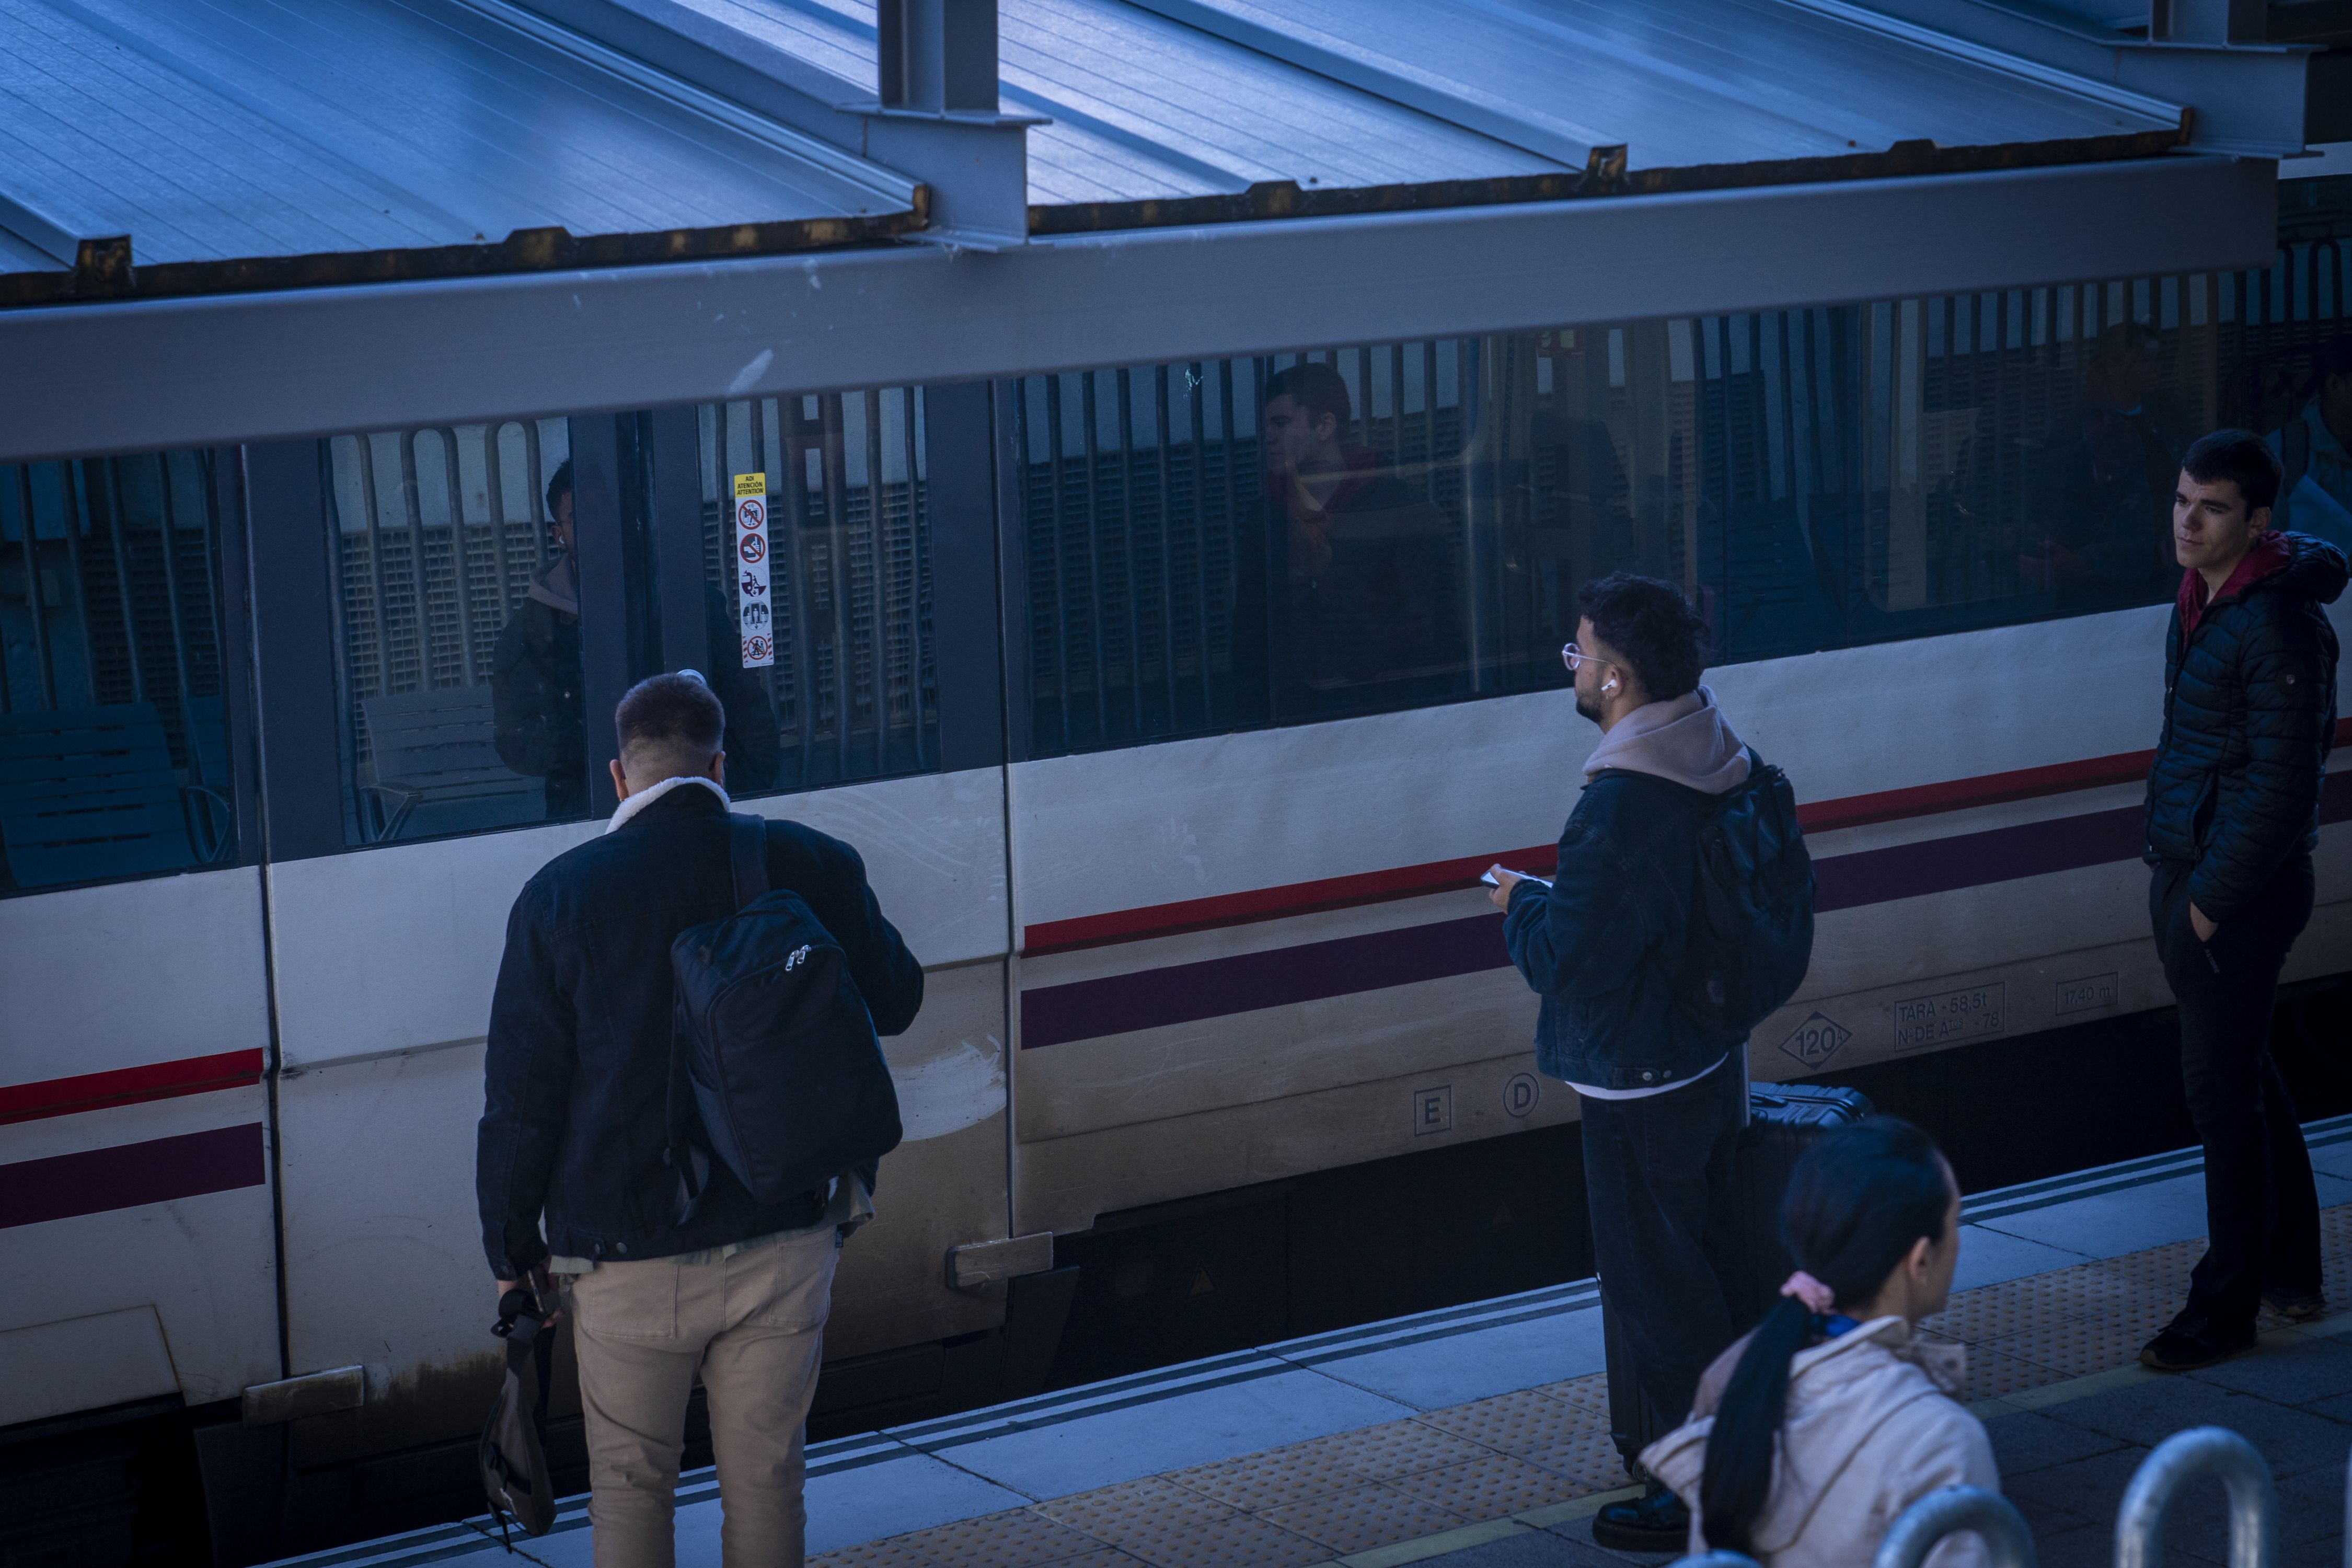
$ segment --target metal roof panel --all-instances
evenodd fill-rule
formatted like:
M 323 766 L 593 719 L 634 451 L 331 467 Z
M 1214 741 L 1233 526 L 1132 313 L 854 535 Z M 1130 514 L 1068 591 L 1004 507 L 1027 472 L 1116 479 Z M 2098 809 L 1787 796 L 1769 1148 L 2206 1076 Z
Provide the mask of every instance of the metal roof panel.
M 1294 180 L 1303 186 L 1349 187 L 1527 174 L 1557 170 L 1553 162 L 1118 0 L 1000 0 L 1000 80 L 1005 110 L 1050 118 L 1029 132 L 1031 201 L 1042 205 L 1122 202 L 1237 193 L 1260 181 Z M 848 80 L 871 82 L 876 74 L 874 0 L 686 0 L 697 10 Z
M 1400 84 L 1536 130 L 1566 121 L 1594 141 L 1624 143 L 1631 171 L 1792 161 L 1925 141 L 1944 148 L 2048 143 L 2179 131 L 2180 110 L 1921 29 L 1837 0 L 1457 0 L 1439 7 L 1411 0 L 1139 0 L 1146 6 L 1203 26 L 1272 33 Z
M 650 251 L 783 248 L 793 232 L 814 243 L 919 222 L 918 186 L 908 178 L 676 81 L 499 0 L 221 0 L 164 7 L 127 0 L 0 0 L 0 25 L 13 43 L 0 61 L 0 225 L 55 257 L 75 238 L 130 234 L 141 269 L 268 262 L 369 256 L 372 276 L 404 276 L 397 253 L 497 246 L 519 230 L 561 229 L 572 237 L 662 237 Z M 486 269 L 446 255 L 426 271 Z
M 1360 187 L 1540 174 L 1559 170 L 1559 163 L 1117 0 L 1004 0 L 1001 26 L 1002 76 L 1008 104 L 1055 117 L 1055 124 L 1032 132 L 1032 164 L 1066 176 L 1088 159 L 1110 160 L 1112 147 L 1156 149 L 1163 155 L 1138 171 L 1156 177 L 1147 184 L 1061 180 L 1063 201 L 1114 202 L 1242 189 L 1262 181 L 1292 180 L 1303 187 Z

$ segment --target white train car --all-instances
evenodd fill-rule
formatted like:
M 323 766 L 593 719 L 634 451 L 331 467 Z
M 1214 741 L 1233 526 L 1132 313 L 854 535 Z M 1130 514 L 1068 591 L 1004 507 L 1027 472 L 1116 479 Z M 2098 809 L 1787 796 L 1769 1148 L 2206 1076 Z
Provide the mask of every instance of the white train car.
M 2166 1005 L 2144 929 L 2137 784 L 2158 727 L 2169 465 L 2204 427 L 2323 420 L 2310 374 L 2351 321 L 2352 177 L 2273 180 L 2305 139 L 2302 55 L 2094 41 L 2126 67 L 2191 62 L 2127 91 L 1998 33 L 1997 7 L 1960 6 L 1937 23 L 1683 0 L 1656 8 L 1823 85 L 1804 111 L 1598 17 L 1632 153 L 1479 86 L 1500 58 L 1527 102 L 1579 53 L 1573 26 L 1496 13 L 1433 36 L 1414 6 L 1366 6 L 1349 51 L 1194 0 L 1003 5 L 1001 103 L 898 72 L 855 7 L 773 0 L 760 26 L 639 0 L 447 1 L 297 17 L 233 5 L 200 18 L 35 6 L 101 97 L 163 72 L 172 107 L 69 170 L 0 176 L 0 1545 L 111 1561 L 168 1547 L 240 1563 L 471 1511 L 470 1439 L 498 1372 L 471 1186 L 487 1006 L 510 900 L 539 866 L 602 830 L 613 702 L 653 669 L 705 668 L 727 698 L 738 803 L 848 838 L 928 973 L 921 1018 L 887 1049 L 908 1131 L 840 1275 L 818 1419 L 846 1430 L 1583 1269 L 1573 1093 L 1533 1070 L 1533 1013 L 1474 880 L 1490 860 L 1542 868 L 1594 739 L 1563 690 L 1577 588 L 1617 568 L 1682 583 L 1716 632 L 1715 688 L 1741 732 L 1795 779 L 1813 840 L 1823 910 L 1813 975 L 1751 1045 L 1757 1078 L 1905 1071 Z M 2332 785 L 2322 810 L 2321 906 L 2290 977 L 2352 973 L 2352 797 Z M 744 667 L 732 500 L 747 483 L 771 508 L 773 664 Z M 141 172 L 178 147 L 277 202 L 178 205 Z M 1318 448 L 1286 469 L 1276 428 L 1315 388 Z M 559 1377 L 558 1468 L 577 1473 L 576 1397 Z M 1300 506 L 1294 473 L 1348 475 Z

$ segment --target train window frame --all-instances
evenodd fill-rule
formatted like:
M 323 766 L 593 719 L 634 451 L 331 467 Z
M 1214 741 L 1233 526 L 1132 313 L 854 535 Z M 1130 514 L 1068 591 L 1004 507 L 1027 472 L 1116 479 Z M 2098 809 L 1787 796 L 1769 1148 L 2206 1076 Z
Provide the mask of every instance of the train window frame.
M 1001 615 L 997 605 L 993 434 L 988 383 L 927 384 L 722 399 L 656 416 L 656 452 L 692 453 L 691 495 L 656 474 L 656 551 L 662 580 L 662 647 L 669 668 L 703 661 L 679 656 L 708 647 L 713 660 L 740 645 L 733 485 L 738 469 L 763 477 L 772 595 L 778 614 L 774 665 L 756 673 L 730 658 L 714 673 L 729 685 L 756 683 L 778 725 L 777 773 L 737 795 L 742 800 L 775 799 L 836 787 L 1001 765 L 1003 755 Z M 907 664 L 901 685 L 911 723 L 875 726 L 871 741 L 859 742 L 824 717 L 861 702 L 880 716 L 879 690 L 869 700 L 844 690 L 826 652 L 860 626 L 877 664 L 895 638 Z M 800 739 L 798 671 L 829 672 L 815 709 L 817 744 Z M 887 604 L 872 593 L 877 543 L 886 561 L 904 561 L 906 581 Z M 828 594 L 835 549 L 851 562 L 852 605 Z M 886 501 L 877 518 L 871 501 L 877 475 Z M 802 602 L 796 573 L 823 601 Z M 667 419 L 677 419 L 674 437 L 659 434 Z
M 125 810 L 136 795 L 161 837 L 144 864 L 83 876 L 44 874 L 63 868 L 45 863 L 29 882 L 0 868 L 0 899 L 254 866 L 259 856 L 257 780 L 252 766 L 250 687 L 246 658 L 246 559 L 237 448 L 191 447 L 115 453 L 0 466 L 0 577 L 15 577 L 0 602 L 23 611 L 0 626 L 0 714 L 107 714 L 108 748 L 138 772 L 120 773 Z M 78 649 L 80 686 L 73 688 L 65 661 Z M 103 586 L 94 578 L 101 555 L 110 574 Z M 185 858 L 173 858 L 170 846 L 184 837 Z M 142 537 L 161 542 L 142 559 Z M 47 743 L 71 746 L 62 730 Z M 58 560 L 42 560 L 54 542 Z

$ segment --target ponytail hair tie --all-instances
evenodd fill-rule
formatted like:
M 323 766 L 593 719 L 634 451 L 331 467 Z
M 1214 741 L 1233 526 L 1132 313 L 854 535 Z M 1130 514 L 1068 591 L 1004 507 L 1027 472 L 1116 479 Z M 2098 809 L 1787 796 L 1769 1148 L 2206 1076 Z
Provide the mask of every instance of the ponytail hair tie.
M 1834 1292 L 1827 1286 L 1806 1271 L 1800 1269 L 1790 1275 L 1780 1289 L 1780 1295 L 1797 1300 L 1816 1316 L 1829 1314 L 1835 1305 Z

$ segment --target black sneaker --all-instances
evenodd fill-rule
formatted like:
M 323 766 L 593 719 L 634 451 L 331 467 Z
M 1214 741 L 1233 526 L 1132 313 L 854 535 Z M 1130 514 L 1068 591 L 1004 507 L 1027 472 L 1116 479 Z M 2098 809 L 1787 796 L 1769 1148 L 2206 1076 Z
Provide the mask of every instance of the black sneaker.
M 2265 1289 L 2261 1295 L 2263 1304 L 2280 1316 L 2293 1321 L 2307 1321 L 2324 1316 L 2327 1306 L 2324 1295 L 2317 1291 L 2288 1291 Z
M 1642 1499 L 1605 1505 L 1592 1520 L 1592 1537 L 1598 1545 L 1616 1552 L 1685 1554 L 1689 1545 L 1690 1519 L 1687 1508 L 1673 1491 L 1653 1480 Z
M 2202 1316 L 2184 1311 L 2139 1352 L 2142 1363 L 2156 1370 L 2171 1373 L 2186 1372 L 2210 1366 L 2252 1348 L 2257 1338 L 2252 1323 L 2233 1330 L 2222 1330 Z

